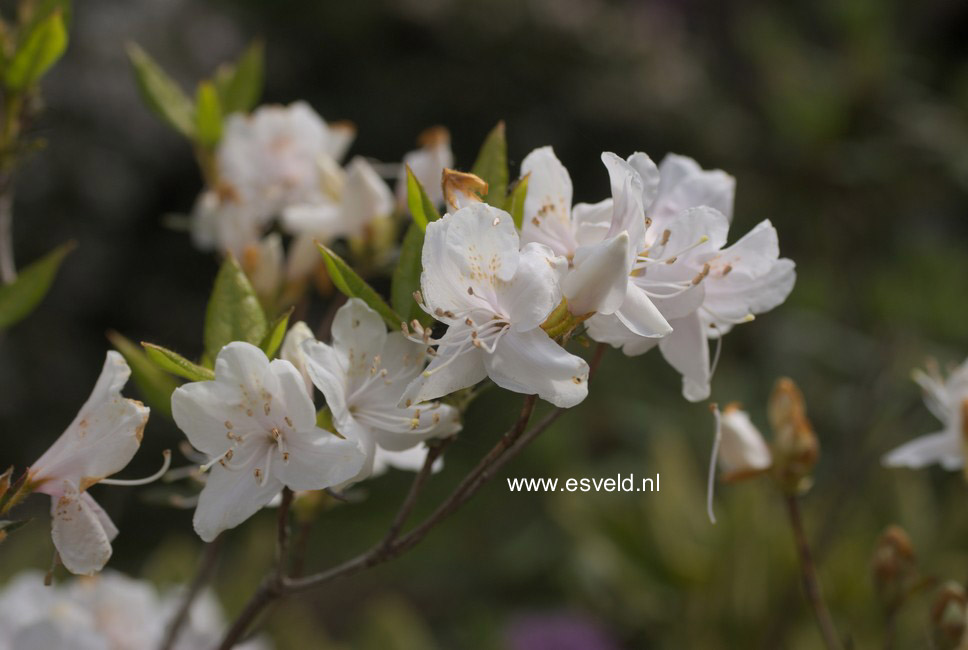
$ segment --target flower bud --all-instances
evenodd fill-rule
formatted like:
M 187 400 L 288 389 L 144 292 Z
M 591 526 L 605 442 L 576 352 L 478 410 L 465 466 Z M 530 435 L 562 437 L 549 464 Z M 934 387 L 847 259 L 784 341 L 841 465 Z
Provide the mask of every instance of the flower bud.
M 910 538 L 900 526 L 890 525 L 880 536 L 875 546 L 871 563 L 871 569 L 875 590 L 885 609 L 889 611 L 896 610 L 906 599 L 918 576 L 916 556 Z
M 966 607 L 968 603 L 964 588 L 954 581 L 946 583 L 939 591 L 931 608 L 931 623 L 935 646 L 939 650 L 953 650 L 959 647 L 964 636 L 968 619 Z
M 455 211 L 467 206 L 471 203 L 482 201 L 482 197 L 488 193 L 488 184 L 481 178 L 473 174 L 445 168 L 442 174 L 441 182 L 446 203 L 449 209 Z
M 809 488 L 809 476 L 819 457 L 819 444 L 811 424 L 807 418 L 805 405 L 801 391 L 790 378 L 780 378 L 775 386 L 768 405 L 768 414 L 774 436 L 775 467 L 777 479 L 783 489 L 792 494 L 801 492 Z
M 723 472 L 722 479 L 726 481 L 738 481 L 758 475 L 772 465 L 772 455 L 760 432 L 752 422 L 748 414 L 740 408 L 739 404 L 734 402 L 724 406 L 721 417 L 721 438 L 718 461 Z

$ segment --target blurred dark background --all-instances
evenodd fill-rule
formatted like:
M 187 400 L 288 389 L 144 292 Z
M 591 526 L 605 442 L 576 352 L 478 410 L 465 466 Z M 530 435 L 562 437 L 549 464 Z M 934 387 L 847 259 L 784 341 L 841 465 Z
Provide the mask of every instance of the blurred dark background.
M 573 176 L 577 200 L 598 200 L 608 191 L 600 151 L 686 154 L 738 177 L 732 241 L 766 217 L 779 229 L 782 253 L 798 262 L 798 284 L 785 306 L 728 335 L 712 394 L 717 401 L 741 400 L 765 428 L 764 401 L 776 376 L 791 375 L 803 387 L 823 448 L 815 487 L 803 504 L 835 621 L 861 648 L 880 644 L 884 628 L 868 577 L 869 553 L 880 530 L 894 521 L 910 530 L 926 573 L 956 580 L 966 576 L 965 484 L 958 473 L 887 471 L 877 464 L 882 453 L 911 437 L 937 429 L 908 373 L 928 356 L 960 363 L 968 350 L 968 6 L 952 2 L 887 0 L 705 3 L 584 0 L 412 0 L 360 2 L 145 0 L 86 0 L 75 7 L 69 51 L 43 85 L 47 110 L 37 129 L 48 145 L 27 162 L 17 180 L 14 245 L 21 266 L 69 238 L 79 242 L 41 308 L 0 340 L 0 426 L 4 464 L 30 464 L 70 421 L 94 384 L 112 329 L 196 356 L 201 350 L 201 323 L 217 260 L 192 248 L 188 236 L 163 226 L 164 214 L 187 212 L 202 185 L 189 146 L 142 106 L 124 52 L 125 41 L 139 42 L 188 90 L 259 35 L 268 47 L 266 102 L 309 101 L 326 120 L 351 119 L 359 129 L 351 153 L 397 162 L 423 128 L 440 123 L 450 128 L 458 167 L 468 168 L 484 135 L 501 118 L 507 125 L 512 170 L 533 147 L 551 143 Z M 704 517 L 704 480 L 713 426 L 708 410 L 681 399 L 679 377 L 654 353 L 632 360 L 610 350 L 587 403 L 565 416 L 478 498 L 405 558 L 275 610 L 269 628 L 281 648 L 518 648 L 530 634 L 596 634 L 600 647 L 815 648 L 819 640 L 800 595 L 792 545 L 780 502 L 764 480 L 718 490 L 716 526 Z M 200 542 L 191 534 L 190 513 L 143 503 L 137 490 L 94 490 L 120 526 L 111 566 L 168 583 L 189 577 Z M 311 538 L 315 566 L 339 561 L 377 539 L 409 483 L 406 474 L 393 472 L 368 484 L 369 502 L 328 512 Z M 469 424 L 427 494 L 427 505 L 446 492 L 514 417 L 519 398 L 490 391 L 468 413 Z M 228 609 L 237 610 L 272 556 L 272 514 L 266 512 L 233 534 L 216 584 Z M 662 474 L 661 494 L 510 494 L 502 476 L 597 477 L 618 473 Z M 40 497 L 29 503 L 39 518 L 0 548 L 0 578 L 27 566 L 47 567 L 51 550 Z M 172 424 L 154 416 L 130 475 L 153 471 L 160 451 L 180 439 Z M 929 593 L 903 611 L 899 636 L 902 648 L 923 646 Z

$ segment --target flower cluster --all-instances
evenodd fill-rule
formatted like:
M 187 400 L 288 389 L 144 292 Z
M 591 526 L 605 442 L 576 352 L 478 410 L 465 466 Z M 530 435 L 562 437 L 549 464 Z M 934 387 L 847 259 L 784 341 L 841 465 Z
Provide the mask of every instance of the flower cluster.
M 167 624 L 179 607 L 182 595 L 179 588 L 160 595 L 153 585 L 109 570 L 93 578 L 81 578 L 63 585 L 45 587 L 40 573 L 29 571 L 15 576 L 0 593 L 0 650 L 50 650 L 71 648 L 77 650 L 101 650 L 120 647 L 126 650 L 153 650 L 160 646 L 165 637 Z M 181 650 L 214 647 L 221 636 L 224 620 L 220 605 L 212 592 L 206 590 L 192 605 L 185 624 L 171 648 Z M 239 645 L 242 650 L 262 650 L 268 646 L 261 640 L 255 639 Z

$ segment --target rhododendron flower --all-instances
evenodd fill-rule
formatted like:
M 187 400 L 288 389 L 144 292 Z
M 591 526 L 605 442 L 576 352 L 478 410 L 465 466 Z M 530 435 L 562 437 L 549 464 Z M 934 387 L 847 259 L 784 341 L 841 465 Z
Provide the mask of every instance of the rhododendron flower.
M 531 242 L 519 250 L 519 236 L 508 213 L 482 203 L 476 203 L 428 224 L 422 255 L 423 269 L 421 279 L 423 308 L 449 327 L 439 340 L 430 340 L 428 330 L 418 330 L 426 342 L 437 346 L 436 354 L 426 370 L 416 377 L 404 395 L 404 405 L 443 396 L 489 377 L 498 385 L 514 392 L 535 394 L 559 407 L 573 407 L 587 396 L 588 365 L 583 359 L 567 352 L 539 327 L 562 299 L 557 279 L 566 261 L 544 245 Z
M 425 345 L 407 339 L 401 332 L 387 333 L 383 319 L 360 299 L 352 298 L 338 310 L 332 326 L 332 345 L 313 340 L 302 343 L 304 363 L 313 382 L 325 396 L 335 429 L 344 436 L 361 440 L 368 459 L 357 479 L 365 478 L 373 468 L 375 447 L 390 451 L 401 451 L 415 447 L 429 438 L 453 435 L 461 429 L 459 412 L 454 407 L 436 402 L 414 402 L 398 407 L 407 385 L 424 369 L 426 350 Z
M 365 461 L 360 442 L 351 434 L 342 439 L 316 426 L 316 413 L 302 376 L 289 361 L 278 359 L 270 362 L 262 350 L 246 342 L 233 342 L 223 347 L 216 359 L 214 380 L 188 383 L 176 389 L 172 396 L 173 417 L 193 446 L 211 458 L 204 468 L 210 470 L 192 521 L 196 531 L 204 541 L 212 541 L 221 531 L 236 526 L 264 506 L 285 486 L 295 491 L 321 489 L 341 483 L 357 474 Z
M 953 369 L 945 380 L 937 368 L 930 368 L 926 371 L 916 370 L 912 378 L 923 388 L 925 405 L 942 423 L 943 427 L 941 431 L 919 437 L 893 450 L 885 456 L 883 461 L 886 466 L 918 468 L 937 463 L 947 470 L 955 470 L 964 467 L 965 447 L 968 436 L 968 360 Z
M 748 413 L 742 410 L 738 404 L 730 403 L 722 410 L 720 423 L 721 429 L 721 438 L 718 457 L 719 466 L 723 473 L 723 479 L 728 481 L 740 479 L 763 471 L 772 465 L 772 455 L 761 433 L 751 420 Z
M 767 219 L 731 246 L 725 249 L 730 219 L 717 208 L 689 203 L 706 200 L 731 211 L 734 180 L 723 172 L 702 171 L 690 158 L 666 157 L 660 169 L 661 178 L 657 195 L 648 212 L 649 223 L 645 246 L 639 255 L 632 274 L 632 282 L 647 294 L 672 327 L 672 332 L 659 341 L 640 336 L 615 317 L 599 314 L 589 320 L 589 333 L 593 339 L 620 347 L 629 355 L 642 354 L 657 345 L 665 358 L 683 377 L 683 395 L 691 401 L 701 401 L 709 396 L 714 363 L 710 357 L 708 339 L 721 337 L 737 324 L 753 320 L 754 315 L 769 311 L 783 302 L 789 294 L 795 281 L 795 265 L 791 260 L 780 257 L 776 230 Z M 648 169 L 648 164 L 636 155 L 628 160 L 633 167 Z M 682 205 L 686 208 L 673 215 Z
M 209 251 L 232 252 L 238 259 L 243 256 L 247 248 L 258 243 L 261 235 L 271 220 L 272 214 L 256 205 L 243 202 L 239 197 L 225 196 L 214 190 L 206 190 L 198 197 L 192 211 L 190 224 L 192 241 L 199 250 Z
M 124 398 L 120 392 L 130 375 L 130 368 L 118 352 L 109 351 L 93 392 L 70 425 L 51 447 L 30 467 L 28 479 L 32 490 L 52 496 L 52 538 L 62 562 L 69 571 L 78 574 L 91 574 L 103 568 L 112 553 L 111 542 L 119 532 L 109 517 L 87 492 L 88 488 L 123 469 L 138 450 L 150 410 L 138 401 Z
M 521 241 L 542 243 L 569 261 L 561 286 L 571 312 L 574 316 L 587 316 L 593 313 L 611 314 L 632 331 L 642 336 L 659 337 L 671 331 L 669 324 L 654 306 L 646 293 L 630 282 L 630 274 L 639 252 L 645 245 L 646 229 L 644 208 L 652 202 L 658 182 L 658 171 L 645 154 L 636 154 L 651 165 L 651 171 L 645 163 L 638 169 L 611 153 L 603 153 L 602 158 L 610 177 L 612 199 L 594 205 L 578 204 L 572 210 L 572 184 L 567 171 L 555 156 L 551 147 L 543 147 L 530 153 L 522 163 L 522 174 L 529 177 Z
M 406 168 L 408 167 L 423 187 L 429 198 L 439 207 L 444 201 L 441 179 L 444 169 L 453 167 L 454 159 L 450 144 L 451 140 L 449 131 L 443 127 L 438 126 L 425 130 L 418 138 L 419 148 L 404 155 L 398 176 L 396 188 L 397 205 L 403 210 L 407 204 L 407 184 Z

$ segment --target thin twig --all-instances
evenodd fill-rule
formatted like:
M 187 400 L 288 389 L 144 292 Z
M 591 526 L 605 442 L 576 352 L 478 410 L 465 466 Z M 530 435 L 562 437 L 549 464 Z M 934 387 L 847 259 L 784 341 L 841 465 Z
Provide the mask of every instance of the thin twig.
M 281 494 L 282 498 L 278 512 L 277 534 L 276 557 L 276 571 L 280 576 L 284 576 L 288 573 L 289 537 L 289 512 L 293 497 L 293 493 L 290 488 L 284 487 Z
M 420 493 L 431 473 L 435 462 L 442 454 L 445 449 L 453 440 L 453 435 L 429 447 L 422 467 L 415 477 L 408 493 L 389 528 L 387 533 L 383 540 L 383 545 L 388 546 L 395 541 L 414 508 Z
M 13 190 L 8 181 L 0 178 L 0 282 L 5 285 L 14 282 L 17 277 L 14 254 L 12 226 L 13 222 Z
M 814 613 L 821 635 L 828 650 L 842 650 L 842 645 L 823 597 L 810 549 L 803 526 L 798 498 L 789 494 L 785 499 L 800 563 L 802 582 L 805 595 Z
M 175 615 L 169 625 L 164 638 L 159 646 L 159 650 L 170 650 L 174 645 L 182 628 L 188 619 L 191 607 L 195 600 L 214 573 L 221 544 L 221 537 L 217 537 L 214 541 L 206 545 L 194 577 Z

